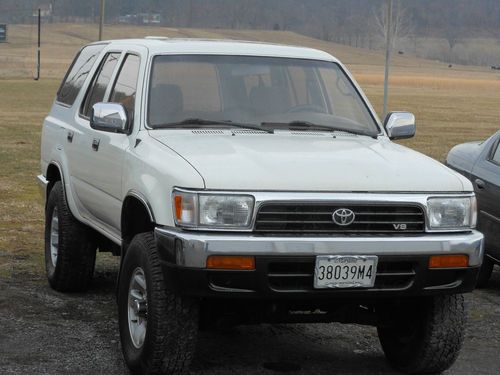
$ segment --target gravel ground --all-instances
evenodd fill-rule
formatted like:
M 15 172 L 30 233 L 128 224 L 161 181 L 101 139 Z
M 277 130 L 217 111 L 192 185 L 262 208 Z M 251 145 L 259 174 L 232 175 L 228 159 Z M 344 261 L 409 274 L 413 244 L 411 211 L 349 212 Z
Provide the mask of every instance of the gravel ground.
M 119 374 L 128 373 L 122 359 L 118 333 L 114 289 L 117 266 L 106 262 L 97 266 L 95 278 L 90 291 L 84 294 L 65 295 L 52 291 L 41 275 L 15 275 L 8 281 L 0 281 L 0 374 Z M 310 374 L 396 374 L 385 362 L 374 328 L 354 325 L 329 324 L 301 325 L 267 325 L 235 327 L 226 331 L 201 332 L 196 358 L 192 367 L 192 374 L 275 374 L 279 373 Z M 488 289 L 478 290 L 468 296 L 469 316 L 466 340 L 459 359 L 447 374 L 499 374 L 500 367 L 500 268 L 496 269 Z

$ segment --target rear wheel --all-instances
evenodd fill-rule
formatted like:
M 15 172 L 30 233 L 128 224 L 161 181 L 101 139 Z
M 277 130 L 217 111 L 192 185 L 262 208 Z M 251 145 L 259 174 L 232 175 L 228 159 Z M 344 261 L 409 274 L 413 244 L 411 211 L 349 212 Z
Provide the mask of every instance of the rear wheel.
M 494 264 L 492 260 L 485 256 L 481 267 L 476 285 L 477 288 L 482 288 L 486 287 L 492 274 L 493 268 L 494 268 Z
M 96 247 L 93 234 L 90 228 L 79 222 L 72 214 L 68 206 L 61 182 L 57 181 L 50 192 L 46 206 L 45 229 L 45 261 L 46 271 L 49 283 L 53 289 L 63 292 L 77 292 L 86 290 L 92 278 L 95 263 Z
M 380 312 L 383 323 L 378 328 L 379 339 L 387 359 L 394 368 L 411 374 L 434 373 L 440 373 L 450 367 L 457 358 L 463 342 L 466 318 L 463 295 L 448 295 L 422 298 L 400 302 L 389 306 L 384 306 Z
M 119 326 L 123 353 L 126 363 L 134 374 L 180 374 L 186 371 L 194 354 L 198 329 L 198 301 L 177 295 L 169 291 L 166 287 L 153 233 L 143 233 L 135 236 L 127 250 L 122 266 L 118 294 Z

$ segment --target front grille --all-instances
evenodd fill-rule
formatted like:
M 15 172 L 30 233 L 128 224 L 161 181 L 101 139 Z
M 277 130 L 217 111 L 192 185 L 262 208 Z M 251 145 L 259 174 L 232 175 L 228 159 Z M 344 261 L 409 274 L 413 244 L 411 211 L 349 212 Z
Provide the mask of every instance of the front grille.
M 296 259 L 273 261 L 269 263 L 267 275 L 271 289 L 279 291 L 309 291 L 314 289 L 314 274 L 315 262 L 314 258 L 305 258 L 301 260 Z M 417 264 L 413 262 L 394 260 L 396 261 L 380 260 L 378 264 L 374 287 L 369 290 L 402 290 L 408 288 L 413 284 L 415 277 Z
M 344 233 L 358 234 L 411 233 L 422 233 L 425 229 L 425 220 L 422 208 L 416 205 L 378 204 L 357 204 L 286 203 L 266 203 L 261 206 L 257 214 L 254 231 L 264 233 L 309 233 L 313 234 Z M 333 213 L 340 209 L 347 209 L 354 212 L 355 218 L 351 224 L 343 226 L 335 223 L 333 219 Z

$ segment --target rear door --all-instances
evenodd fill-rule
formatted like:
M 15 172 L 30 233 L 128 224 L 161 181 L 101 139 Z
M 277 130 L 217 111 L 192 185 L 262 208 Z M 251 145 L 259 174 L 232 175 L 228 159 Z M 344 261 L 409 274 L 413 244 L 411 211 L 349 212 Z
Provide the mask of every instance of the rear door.
M 472 180 L 478 201 L 478 229 L 485 234 L 485 244 L 486 252 L 495 258 L 500 260 L 500 146 L 500 132 L 492 141 L 475 165 L 472 172 Z
M 67 191 L 71 191 L 79 212 L 81 212 L 81 205 L 76 194 L 78 181 L 74 177 L 74 168 L 80 165 L 84 165 L 86 161 L 84 160 L 77 143 L 85 133 L 85 129 L 75 120 L 75 113 L 78 113 L 78 108 L 88 82 L 94 71 L 97 69 L 99 58 L 106 47 L 105 43 L 104 44 L 89 45 L 83 48 L 76 57 L 68 71 L 57 93 L 55 104 L 53 107 L 53 113 L 46 119 L 46 123 L 50 123 L 49 130 L 57 128 L 60 134 L 60 144 L 58 149 L 61 149 L 62 163 L 67 167 L 64 180 Z

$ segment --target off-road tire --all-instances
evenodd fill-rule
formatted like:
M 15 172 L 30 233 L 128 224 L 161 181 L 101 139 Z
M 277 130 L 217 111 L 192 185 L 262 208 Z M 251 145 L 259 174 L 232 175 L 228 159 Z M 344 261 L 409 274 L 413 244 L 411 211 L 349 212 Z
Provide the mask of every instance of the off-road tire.
M 386 322 L 378 327 L 379 339 L 387 359 L 394 368 L 410 374 L 438 374 L 449 368 L 457 358 L 463 342 L 466 319 L 466 313 L 463 294 L 417 298 L 407 301 L 402 301 L 397 305 L 390 305 L 381 309 L 382 318 Z
M 487 285 L 492 274 L 494 266 L 494 262 L 492 260 L 485 256 L 481 267 L 476 285 L 477 288 L 485 288 Z
M 49 194 L 46 206 L 45 215 L 45 262 L 47 278 L 51 287 L 55 290 L 62 292 L 81 292 L 87 289 L 92 278 L 94 270 L 96 253 L 96 245 L 93 234 L 91 229 L 77 220 L 72 214 L 68 206 L 62 183 L 58 180 L 53 186 Z M 51 252 L 50 241 L 53 210 L 57 208 L 58 226 L 58 247 L 56 264 L 54 265 L 51 258 Z
M 181 374 L 186 372 L 194 355 L 197 340 L 199 304 L 197 300 L 179 296 L 169 291 L 166 287 L 153 233 L 143 233 L 135 236 L 128 248 L 123 261 L 118 289 L 119 326 L 123 355 L 128 366 L 133 374 Z M 144 342 L 139 349 L 134 346 L 129 332 L 128 317 L 128 294 L 132 275 L 139 266 L 144 272 L 147 289 L 147 327 Z

